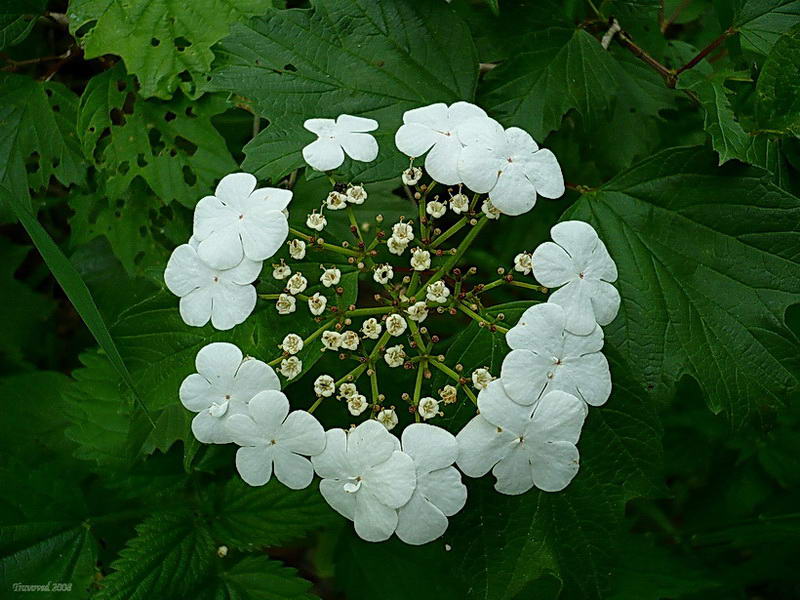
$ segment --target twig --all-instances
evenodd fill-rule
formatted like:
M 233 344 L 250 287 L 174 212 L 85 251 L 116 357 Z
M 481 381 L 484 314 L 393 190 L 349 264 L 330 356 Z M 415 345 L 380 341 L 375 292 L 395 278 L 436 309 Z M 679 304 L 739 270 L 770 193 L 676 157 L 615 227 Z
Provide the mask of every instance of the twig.
M 678 69 L 675 73 L 676 77 L 685 71 L 691 69 L 704 59 L 708 55 L 724 42 L 727 38 L 736 33 L 736 29 L 729 28 L 704 48 L 693 58 L 683 66 Z

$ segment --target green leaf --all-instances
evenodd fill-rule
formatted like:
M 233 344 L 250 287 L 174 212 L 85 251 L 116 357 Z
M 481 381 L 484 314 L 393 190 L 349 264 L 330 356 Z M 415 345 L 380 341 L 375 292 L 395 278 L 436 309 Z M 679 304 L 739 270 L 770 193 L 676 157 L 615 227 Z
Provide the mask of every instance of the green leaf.
M 71 0 L 69 8 L 70 31 L 83 47 L 86 58 L 94 58 L 107 54 L 116 54 L 123 58 L 129 72 L 137 76 L 141 84 L 141 95 L 167 99 L 179 87 L 190 96 L 197 97 L 201 92 L 214 57 L 211 47 L 228 33 L 231 24 L 253 15 L 262 14 L 271 4 L 270 0 L 241 0 L 234 3 L 223 0 L 198 0 L 188 3 L 177 0 L 165 0 L 155 3 L 145 0 L 135 0 L 123 3 L 112 0 Z
M 800 0 L 746 0 L 740 7 L 735 16 L 733 25 L 740 33 L 741 44 L 744 48 L 766 56 L 772 47 L 781 35 L 800 22 Z
M 800 135 L 800 26 L 796 26 L 780 37 L 771 50 L 759 76 L 756 87 L 756 115 L 760 126 L 764 129 Z
M 220 60 L 212 78 L 211 87 L 236 93 L 271 123 L 245 149 L 247 157 L 243 167 L 261 178 L 277 180 L 292 169 L 304 165 L 300 150 L 316 138 L 301 127 L 305 119 L 315 117 L 335 117 L 343 113 L 369 117 L 378 120 L 381 128 L 375 133 L 381 150 L 376 163 L 345 163 L 346 174 L 354 181 L 376 181 L 397 176 L 407 162 L 394 148 L 393 136 L 406 110 L 438 101 L 472 100 L 478 71 L 476 52 L 467 28 L 443 2 L 415 3 L 408 0 L 390 0 L 379 4 L 342 0 L 315 0 L 312 10 L 275 10 L 247 24 L 236 24 L 220 46 Z
M 264 556 L 247 556 L 234 565 L 219 572 L 211 581 L 202 583 L 191 597 L 197 600 L 312 600 L 318 597 L 310 593 L 311 583 L 297 576 L 295 569 L 282 566 L 279 562 L 271 560 Z
M 29 34 L 37 20 L 44 10 L 47 4 L 47 0 L 12 0 L 3 4 L 0 10 L 0 50 L 17 44 L 24 40 Z
M 690 374 L 699 382 L 714 413 L 722 411 L 734 426 L 739 426 L 760 409 L 779 406 L 798 393 L 800 345 L 796 336 L 785 326 L 785 309 L 800 300 L 800 236 L 793 224 L 800 220 L 800 200 L 774 185 L 763 171 L 730 166 L 719 170 L 707 151 L 686 148 L 666 150 L 636 165 L 596 191 L 584 195 L 563 217 L 589 221 L 597 230 L 617 264 L 622 305 L 617 320 L 605 329 L 607 344 L 618 350 L 647 389 L 672 389 L 682 374 Z

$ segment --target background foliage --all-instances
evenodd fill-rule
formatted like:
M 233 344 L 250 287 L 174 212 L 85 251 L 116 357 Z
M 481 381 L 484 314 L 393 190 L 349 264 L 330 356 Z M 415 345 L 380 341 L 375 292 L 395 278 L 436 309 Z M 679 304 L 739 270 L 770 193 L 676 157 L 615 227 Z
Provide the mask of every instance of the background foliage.
M 800 4 L 797 0 L 415 1 L 316 0 L 312 2 L 132 0 L 7 0 L 0 10 L 0 340 L 0 574 L 4 598 L 14 583 L 72 582 L 73 590 L 56 598 L 409 599 L 658 598 L 795 598 L 800 596 L 800 408 L 800 180 Z M 365 211 L 395 219 L 411 208 L 394 190 L 403 161 L 391 139 L 405 109 L 458 98 L 477 102 L 506 126 L 522 126 L 558 155 L 569 184 L 567 195 L 516 219 L 504 219 L 466 258 L 485 272 L 542 242 L 558 219 L 581 218 L 595 225 L 620 268 L 621 315 L 605 331 L 615 390 L 607 405 L 591 412 L 581 440 L 581 472 L 565 493 L 501 497 L 483 480 L 470 482 L 470 501 L 442 539 L 417 549 L 400 543 L 366 544 L 310 489 L 295 493 L 275 484 L 250 489 L 234 476 L 231 448 L 195 444 L 176 392 L 199 347 L 215 339 L 234 341 L 246 352 L 270 360 L 290 324 L 268 319 L 263 309 L 228 334 L 184 325 L 160 278 L 170 250 L 189 236 L 192 205 L 237 165 L 274 184 L 303 165 L 299 149 L 314 137 L 300 127 L 305 118 L 353 113 L 378 119 L 381 153 L 376 163 L 344 166 L 339 178 L 372 184 Z M 448 353 L 468 369 L 488 365 L 495 374 L 506 350 L 502 337 L 472 324 L 453 334 Z M 296 180 L 293 221 L 318 204 L 328 183 L 301 170 Z M 441 422 L 456 428 L 470 418 L 469 406 L 456 405 Z M 600 41 L 615 18 L 622 28 L 605 50 Z M 298 408 L 309 385 L 307 376 L 293 385 Z M 327 422 L 344 419 L 341 408 L 322 406 Z M 511 321 L 525 308 L 519 302 L 500 307 Z M 308 369 L 321 354 L 310 346 L 301 357 Z M 344 277 L 348 296 L 355 297 L 355 276 Z

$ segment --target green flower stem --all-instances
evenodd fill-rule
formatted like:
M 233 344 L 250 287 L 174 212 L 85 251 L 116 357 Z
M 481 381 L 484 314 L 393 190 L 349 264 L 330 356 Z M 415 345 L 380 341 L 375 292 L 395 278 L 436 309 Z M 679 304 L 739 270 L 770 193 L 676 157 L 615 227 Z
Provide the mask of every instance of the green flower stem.
M 412 404 L 415 408 L 419 406 L 419 401 L 420 401 L 422 385 L 425 371 L 427 367 L 427 361 L 422 360 L 418 365 L 413 398 L 412 400 Z M 418 410 L 415 413 L 415 422 L 420 422 L 420 416 Z
M 508 283 L 508 281 L 502 278 L 494 281 L 486 285 L 481 289 L 479 293 L 483 293 L 490 290 Z
M 460 219 L 435 239 L 432 242 L 429 247 L 432 249 L 439 247 L 443 243 L 463 228 L 468 222 L 469 218 L 465 216 L 460 218 Z
M 436 368 L 455 381 L 465 392 L 475 405 L 477 402 L 477 398 L 473 392 L 469 389 L 468 385 L 462 383 L 462 377 L 455 371 L 443 363 L 435 359 L 433 359 L 428 362 Z
M 323 399 L 323 397 L 318 397 L 308 410 L 307 412 L 311 414 L 312 413 L 314 412 L 321 403 Z
M 412 332 L 412 336 L 414 340 L 417 345 L 419 353 L 422 353 L 426 351 L 426 346 L 420 334 L 419 328 L 416 322 L 408 318 L 408 323 L 410 328 Z
M 336 387 L 347 381 L 355 382 L 367 369 L 370 364 L 374 362 L 381 348 L 386 344 L 389 339 L 390 335 L 388 331 L 384 331 L 382 335 L 376 343 L 368 357 L 368 360 L 355 368 L 334 383 Z
M 515 280 L 508 282 L 508 284 L 513 286 L 537 291 L 541 293 L 546 293 L 546 288 L 537 285 Z
M 370 364 L 370 383 L 372 399 L 372 405 L 379 405 L 379 391 L 377 373 L 376 365 L 372 361 Z
M 350 224 L 355 230 L 355 234 L 360 242 L 364 243 L 364 241 L 353 210 L 349 203 L 346 209 L 347 214 Z
M 490 326 L 494 326 L 496 330 L 502 333 L 507 333 L 510 329 L 499 326 L 493 323 L 472 310 L 468 307 L 462 303 L 459 302 L 455 304 L 455 307 L 463 312 L 471 318 L 476 321 L 483 324 Z
M 391 306 L 374 307 L 358 308 L 353 310 L 345 311 L 342 316 L 348 317 L 369 316 L 395 312 L 396 307 L 389 305 Z
M 277 300 L 280 296 L 282 294 L 259 294 L 258 297 L 265 300 Z
M 302 239 L 308 242 L 312 242 L 316 245 L 318 245 L 327 250 L 347 256 L 357 257 L 361 257 L 361 253 L 336 245 L 325 242 L 321 243 L 310 235 L 301 232 L 293 228 L 289 228 L 289 232 L 293 235 Z
M 304 347 L 313 341 L 318 337 L 327 329 L 335 324 L 338 319 L 334 318 L 327 321 L 303 340 L 303 345 Z M 275 366 L 281 362 L 285 358 L 284 354 L 281 355 L 267 363 L 270 366 Z
M 427 232 L 428 228 L 423 222 L 426 216 L 426 195 L 422 195 L 420 199 L 417 201 L 418 207 L 419 223 L 420 225 L 421 239 L 426 239 L 428 234 Z

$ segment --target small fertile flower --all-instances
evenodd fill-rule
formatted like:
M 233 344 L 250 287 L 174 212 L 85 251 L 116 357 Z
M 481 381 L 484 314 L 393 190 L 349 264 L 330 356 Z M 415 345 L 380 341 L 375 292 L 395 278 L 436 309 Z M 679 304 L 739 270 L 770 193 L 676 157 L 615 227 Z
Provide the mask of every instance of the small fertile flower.
M 360 343 L 360 339 L 357 333 L 351 330 L 347 330 L 342 333 L 340 343 L 341 347 L 347 350 L 353 351 L 357 350 Z
M 281 347 L 283 351 L 291 355 L 297 354 L 302 350 L 304 345 L 303 340 L 300 336 L 294 333 L 288 333 L 282 341 Z
M 459 450 L 457 465 L 468 476 L 479 477 L 491 470 L 496 479 L 495 489 L 502 493 L 512 495 L 522 494 L 535 486 L 546 492 L 560 491 L 568 485 L 579 469 L 579 454 L 576 446 L 587 411 L 584 403 L 570 394 L 559 391 L 548 392 L 536 406 L 520 406 L 506 395 L 502 380 L 497 380 L 480 393 L 478 399 L 479 413 L 457 435 Z
M 197 253 L 206 264 L 217 269 L 228 269 L 240 264 L 245 257 L 253 261 L 262 261 L 274 255 L 284 242 L 288 234 L 288 221 L 282 211 L 287 207 L 292 198 L 292 192 L 284 189 L 272 188 L 256 189 L 257 179 L 248 173 L 236 173 L 224 177 L 217 186 L 214 196 L 206 196 L 196 204 L 194 216 L 193 237 L 199 242 Z
M 343 193 L 333 190 L 328 195 L 325 200 L 325 206 L 330 210 L 341 210 L 347 207 L 347 196 Z
M 320 454 L 325 449 L 325 433 L 318 421 L 308 412 L 299 410 L 290 413 L 288 398 L 278 390 L 262 391 L 250 400 L 249 415 L 241 414 L 232 416 L 226 425 L 233 439 L 240 447 L 236 455 L 237 470 L 245 482 L 253 486 L 262 486 L 270 480 L 273 470 L 277 479 L 291 489 L 301 489 L 307 487 L 313 479 L 313 466 L 306 457 Z
M 411 167 L 403 171 L 401 175 L 401 179 L 403 183 L 408 186 L 413 186 L 417 184 L 421 178 L 423 174 L 421 169 L 417 167 Z
M 428 310 L 427 305 L 424 301 L 420 301 L 415 303 L 408 307 L 406 311 L 408 315 L 411 320 L 419 323 L 423 322 L 428 316 Z
M 372 340 L 378 339 L 381 334 L 382 330 L 382 326 L 377 319 L 373 318 L 368 318 L 362 325 L 361 330 L 364 337 Z
M 459 172 L 465 184 L 476 193 L 488 193 L 492 204 L 503 213 L 509 215 L 519 215 L 529 211 L 534 206 L 538 194 L 547 198 L 559 198 L 564 192 L 564 181 L 558 161 L 550 150 L 540 149 L 531 136 L 524 130 L 514 127 L 505 129 L 493 119 L 473 119 L 458 129 L 459 138 L 465 146 L 459 157 Z
M 322 333 L 321 340 L 323 345 L 325 349 L 333 351 L 338 351 L 341 345 L 342 336 L 339 332 L 331 330 L 327 330 Z
M 474 387 L 479 390 L 485 390 L 488 386 L 494 379 L 489 371 L 485 368 L 480 368 L 473 371 L 471 379 Z
M 290 357 L 283 359 L 280 364 L 280 372 L 286 379 L 292 379 L 298 376 L 302 372 L 303 364 L 301 360 L 296 356 L 290 356 Z
M 225 426 L 228 419 L 233 415 L 247 412 L 250 400 L 259 392 L 266 390 L 280 390 L 280 382 L 273 369 L 261 361 L 249 358 L 244 358 L 239 348 L 232 344 L 224 342 L 216 342 L 207 345 L 198 352 L 195 360 L 196 372 L 185 378 L 180 386 L 179 395 L 181 402 L 188 410 L 198 413 L 194 418 L 191 425 L 192 431 L 198 441 L 205 443 L 229 443 L 233 440 Z
M 448 517 L 454 515 L 464 507 L 467 497 L 467 487 L 462 483 L 460 473 L 452 466 L 458 455 L 458 444 L 453 435 L 441 428 L 426 424 L 416 423 L 407 427 L 402 433 L 402 451 L 413 458 L 416 474 L 416 485 L 414 493 L 408 502 L 399 509 L 396 534 L 405 543 L 418 545 L 427 543 L 442 536 L 448 527 Z
M 457 402 L 457 389 L 452 385 L 447 384 L 439 392 L 440 397 L 445 404 L 451 404 Z
M 431 419 L 439 414 L 439 403 L 435 398 L 429 397 L 424 397 L 419 400 L 417 411 L 421 418 L 425 420 Z
M 410 264 L 413 270 L 419 271 L 423 271 L 430 268 L 431 262 L 430 252 L 419 248 L 416 248 L 411 251 L 411 257 Z
M 372 119 L 341 114 L 335 120 L 322 118 L 309 119 L 304 122 L 304 128 L 317 135 L 318 139 L 303 148 L 302 153 L 304 160 L 313 168 L 319 171 L 328 171 L 338 168 L 343 163 L 346 153 L 351 159 L 363 162 L 371 162 L 378 156 L 378 145 L 374 137 L 368 133 L 378 128 L 378 122 Z
M 396 529 L 398 521 L 397 509 L 407 503 L 413 494 L 416 484 L 414 460 L 399 450 L 400 442 L 375 420 L 367 420 L 348 432 L 338 428 L 326 431 L 326 450 L 311 459 L 317 473 L 322 479 L 319 486 L 322 496 L 339 513 L 354 522 L 356 533 L 365 540 L 376 542 L 388 539 Z
M 390 253 L 401 256 L 408 246 L 408 242 L 404 242 L 393 236 L 387 240 L 387 247 Z
M 514 259 L 514 270 L 521 273 L 525 275 L 529 275 L 532 271 L 533 267 L 532 256 L 529 252 L 522 252 L 524 253 L 517 254 Z
M 296 308 L 296 301 L 294 297 L 288 294 L 282 293 L 279 297 L 276 302 L 276 307 L 279 315 L 286 315 L 295 312 Z
M 282 258 L 280 264 L 273 264 L 273 270 L 272 274 L 273 278 L 277 280 L 281 280 L 285 279 L 290 276 L 292 272 L 290 267 L 286 264 Z
M 394 408 L 381 410 L 376 416 L 376 420 L 384 426 L 388 430 L 392 429 L 399 423 L 398 418 Z
M 374 281 L 381 284 L 386 284 L 393 278 L 394 274 L 392 267 L 388 264 L 384 264 L 376 267 L 373 276 Z
M 450 295 L 450 291 L 443 280 L 438 280 L 427 287 L 426 297 L 428 301 L 439 303 L 445 303 Z
M 320 278 L 321 283 L 328 288 L 333 286 L 338 285 L 341 280 L 341 271 L 337 268 L 329 268 L 327 269 L 323 269 L 323 272 Z
M 441 218 L 446 213 L 447 205 L 437 200 L 434 200 L 427 203 L 426 210 L 427 214 L 436 219 Z
M 481 209 L 484 214 L 488 219 L 493 220 L 497 220 L 501 217 L 501 213 L 489 198 L 482 202 Z
M 309 214 L 306 220 L 306 226 L 313 230 L 318 231 L 322 231 L 326 227 L 327 223 L 327 218 L 322 214 L 315 211 Z
M 288 243 L 289 249 L 289 253 L 292 258 L 296 260 L 301 260 L 305 257 L 306 253 L 306 245 L 304 241 L 299 239 L 293 239 Z
M 386 328 L 390 335 L 397 337 L 403 334 L 407 328 L 407 323 L 401 314 L 394 313 L 388 316 L 385 323 Z
M 449 106 L 439 103 L 406 111 L 403 116 L 403 124 L 396 133 L 395 138 L 396 147 L 403 153 L 413 158 L 428 153 L 425 162 L 425 169 L 434 181 L 449 185 L 453 185 L 461 181 L 458 165 L 463 146 L 455 132 L 461 125 L 474 119 L 487 118 L 485 112 L 477 106 L 466 102 L 457 102 Z
M 589 335 L 579 336 L 566 330 L 567 313 L 561 306 L 549 302 L 532 306 L 523 313 L 518 322 L 506 335 L 506 342 L 512 350 L 503 361 L 501 376 L 507 393 L 514 401 L 524 405 L 534 404 L 545 393 L 555 390 L 563 391 L 583 399 L 587 404 L 598 406 L 605 403 L 611 393 L 611 380 L 607 360 L 600 351 L 604 342 L 603 329 L 597 326 Z
M 257 295 L 252 283 L 258 276 L 262 267 L 262 263 L 243 258 L 239 264 L 231 269 L 219 270 L 210 267 L 199 257 L 195 248 L 190 244 L 183 244 L 174 250 L 167 264 L 164 275 L 164 279 L 168 289 L 180 299 L 179 308 L 182 319 L 189 325 L 201 327 L 210 321 L 216 329 L 227 330 L 245 321 L 255 307 Z
M 303 292 L 307 287 L 308 282 L 301 272 L 296 272 L 291 276 L 287 282 L 286 288 L 289 293 L 293 295 L 293 296 Z
M 347 399 L 356 396 L 358 392 L 356 385 L 353 383 L 345 382 L 347 383 L 342 383 L 339 387 L 339 398 Z
M 347 200 L 350 204 L 360 205 L 364 203 L 368 196 L 368 195 L 364 187 L 360 185 L 352 185 L 347 188 L 346 194 Z
M 394 368 L 398 367 L 404 364 L 406 356 L 404 350 L 404 346 L 401 344 L 387 348 L 384 355 L 385 361 L 389 367 Z
M 468 197 L 462 193 L 458 193 L 460 194 L 453 195 L 450 200 L 450 208 L 455 214 L 459 214 L 468 212 L 470 203 Z
M 581 336 L 590 333 L 597 324 L 606 325 L 612 322 L 616 316 L 620 305 L 620 294 L 610 282 L 617 281 L 617 267 L 593 227 L 587 223 L 579 221 L 566 221 L 556 224 L 551 230 L 551 236 L 554 241 L 541 244 L 534 252 L 534 275 L 539 283 L 548 288 L 558 288 L 547 301 L 564 307 L 567 318 L 566 329 Z
M 314 390 L 318 397 L 330 397 L 335 393 L 336 389 L 334 380 L 330 375 L 325 374 L 318 376 L 314 383 Z
M 410 243 L 414 238 L 413 226 L 406 222 L 401 221 L 393 225 L 392 230 L 392 236 L 398 241 L 405 244 Z
M 361 394 L 356 394 L 347 399 L 347 404 L 348 410 L 352 416 L 359 416 L 367 409 L 369 405 L 367 401 L 365 396 Z
M 310 311 L 312 315 L 317 316 L 321 315 L 325 311 L 327 303 L 327 297 L 317 292 L 308 298 L 308 306 Z

